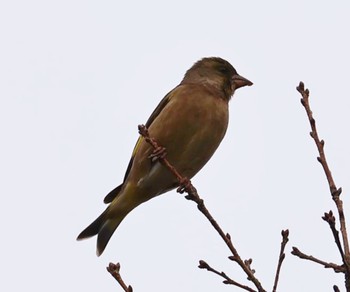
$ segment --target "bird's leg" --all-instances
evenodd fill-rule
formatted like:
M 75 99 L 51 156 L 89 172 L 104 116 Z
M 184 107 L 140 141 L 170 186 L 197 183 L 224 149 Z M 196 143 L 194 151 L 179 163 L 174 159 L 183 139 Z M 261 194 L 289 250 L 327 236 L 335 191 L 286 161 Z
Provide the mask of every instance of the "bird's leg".
M 166 149 L 167 148 L 160 146 L 158 146 L 158 148 L 157 146 L 149 156 L 149 158 L 150 158 L 152 162 L 154 162 L 160 159 L 165 158 L 166 154 L 167 156 Z
M 186 177 L 184 177 L 180 180 L 179 185 L 178 189 L 177 187 L 177 192 L 181 193 L 181 194 L 188 191 L 191 185 L 191 181 Z

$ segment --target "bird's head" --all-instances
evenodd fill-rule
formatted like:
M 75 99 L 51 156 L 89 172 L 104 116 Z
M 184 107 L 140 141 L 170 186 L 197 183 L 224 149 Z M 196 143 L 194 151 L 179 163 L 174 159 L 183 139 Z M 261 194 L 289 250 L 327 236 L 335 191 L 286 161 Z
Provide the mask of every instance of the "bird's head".
M 194 64 L 186 73 L 182 82 L 183 83 L 198 83 L 215 87 L 217 89 L 223 92 L 225 98 L 229 100 L 235 91 L 237 89 L 244 86 L 251 86 L 253 83 L 247 79 L 239 75 L 235 69 L 230 63 L 223 59 L 218 57 L 207 57 L 209 58 L 204 58 Z

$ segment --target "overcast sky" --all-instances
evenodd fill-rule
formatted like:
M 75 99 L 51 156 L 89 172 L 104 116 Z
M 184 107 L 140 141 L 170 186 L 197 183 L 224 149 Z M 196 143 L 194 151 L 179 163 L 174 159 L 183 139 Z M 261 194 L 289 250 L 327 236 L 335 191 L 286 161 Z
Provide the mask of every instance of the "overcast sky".
M 121 183 L 137 136 L 137 125 L 145 122 L 162 97 L 180 82 L 185 72 L 195 61 L 207 56 L 219 56 L 228 60 L 240 74 L 254 82 L 254 86 L 239 89 L 230 104 L 230 125 L 225 138 L 212 159 L 192 181 L 216 219 L 231 236 L 234 244 L 243 258 L 253 258 L 253 267 L 264 288 L 271 291 L 281 239 L 280 230 L 290 228 L 290 240 L 281 274 L 279 291 L 332 291 L 333 283 L 343 289 L 343 276 L 315 264 L 298 259 L 290 254 L 291 246 L 297 246 L 303 251 L 325 260 L 340 263 L 340 258 L 328 227 L 320 218 L 326 210 L 335 210 L 324 174 L 316 159 L 317 150 L 309 135 L 309 125 L 296 88 L 301 79 L 311 91 L 311 104 L 321 136 L 326 142 L 326 154 L 337 185 L 342 187 L 346 214 L 350 221 L 350 154 L 350 95 L 349 91 L 350 45 L 350 5 L 348 1 L 181 1 L 94 1 L 1 1 L 0 3 L 0 166 L 1 272 L 0 291 L 123 291 L 105 270 L 109 262 L 121 262 L 123 279 L 137 291 L 240 291 L 235 287 L 223 285 L 218 276 L 197 268 L 198 260 L 202 259 L 234 279 L 247 285 L 246 277 L 236 265 L 228 260 L 229 251 L 193 203 L 174 191 L 150 201 L 134 210 L 121 224 L 101 257 L 95 255 L 96 238 L 80 242 L 75 241 L 76 235 L 104 210 L 103 198 L 113 188 Z

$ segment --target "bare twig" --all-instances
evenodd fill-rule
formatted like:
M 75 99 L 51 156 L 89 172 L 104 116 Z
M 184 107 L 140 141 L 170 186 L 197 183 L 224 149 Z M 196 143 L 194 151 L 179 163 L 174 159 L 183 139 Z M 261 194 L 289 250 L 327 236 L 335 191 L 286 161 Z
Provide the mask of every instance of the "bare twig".
M 123 280 L 120 274 L 120 263 L 115 264 L 113 263 L 109 263 L 109 266 L 107 267 L 107 271 L 115 278 L 121 287 L 122 287 L 125 292 L 133 292 L 133 290 L 131 286 L 127 286 Z
M 343 248 L 341 245 L 338 232 L 335 227 L 335 219 L 333 215 L 328 214 L 323 217 L 324 220 L 328 222 L 332 231 L 335 241 L 340 252 L 345 270 L 343 271 L 345 275 L 345 285 L 348 292 L 350 291 L 350 253 L 348 237 L 346 228 L 346 224 L 344 212 L 343 207 L 343 203 L 340 197 L 343 188 L 337 188 L 328 165 L 324 151 L 324 147 L 325 143 L 324 140 L 320 140 L 317 132 L 315 119 L 313 118 L 313 114 L 310 108 L 309 99 L 309 90 L 305 88 L 303 82 L 300 82 L 297 89 L 302 96 L 301 102 L 305 109 L 311 126 L 311 130 L 310 134 L 314 141 L 317 147 L 319 154 L 317 159 L 321 164 L 327 178 L 332 198 L 336 205 L 339 217 L 340 225 L 340 229 L 342 236 L 343 244 Z
M 242 289 L 252 292 L 256 292 L 257 291 L 245 285 L 241 284 L 230 278 L 223 272 L 220 272 L 210 266 L 205 261 L 201 260 L 199 262 L 199 266 L 197 266 L 201 269 L 205 269 L 218 275 L 225 279 L 223 282 L 224 284 L 228 284 L 237 286 L 241 288 Z
M 203 200 L 199 196 L 196 189 L 186 177 L 182 177 L 177 171 L 169 162 L 165 157 L 165 155 L 159 156 L 159 161 L 171 171 L 177 179 L 179 183 L 179 188 L 176 190 L 181 193 L 185 192 L 189 194 L 185 196 L 186 199 L 191 200 L 197 203 L 197 207 L 204 215 L 210 222 L 214 228 L 219 234 L 226 244 L 230 250 L 232 254 L 229 258 L 237 263 L 243 270 L 247 274 L 248 280 L 252 281 L 257 288 L 259 292 L 265 292 L 260 282 L 254 275 L 249 265 L 246 264 L 241 258 L 232 243 L 231 238 L 229 234 L 225 234 L 223 230 L 209 212 L 205 205 Z M 157 151 L 162 148 L 157 142 L 156 140 L 149 136 L 148 129 L 143 125 L 138 125 L 139 132 L 152 147 Z
M 292 247 L 292 254 L 302 259 L 304 259 L 309 260 L 324 266 L 324 268 L 330 268 L 334 270 L 334 272 L 338 273 L 340 272 L 344 273 L 346 270 L 344 266 L 340 266 L 334 263 L 328 262 L 328 263 L 322 260 L 316 258 L 311 255 L 307 255 L 299 250 L 297 247 Z
M 279 278 L 281 268 L 284 258 L 285 260 L 285 255 L 284 251 L 287 243 L 288 243 L 289 239 L 288 238 L 289 234 L 289 230 L 287 228 L 286 230 L 282 230 L 281 235 L 282 235 L 282 239 L 280 251 L 278 263 L 276 272 L 275 279 L 272 292 L 276 292 Z
M 251 261 L 245 261 L 241 258 L 233 244 L 231 240 L 231 236 L 227 233 L 225 234 L 223 230 L 209 212 L 205 205 L 203 200 L 199 196 L 195 188 L 191 184 L 185 189 L 188 193 L 186 198 L 193 201 L 197 203 L 197 207 L 202 213 L 207 218 L 214 228 L 219 234 L 226 244 L 230 250 L 233 255 L 228 258 L 237 263 L 243 270 L 246 274 L 249 280 L 253 282 L 259 291 L 265 291 L 262 286 L 258 279 L 254 275 L 254 270 L 250 268 Z
M 343 261 L 347 269 L 348 274 L 350 274 L 350 253 L 348 237 L 346 227 L 345 217 L 343 207 L 343 203 L 340 197 L 342 190 L 341 188 L 337 188 L 328 165 L 324 151 L 324 147 L 325 143 L 324 140 L 320 140 L 317 132 L 316 123 L 315 119 L 313 118 L 313 114 L 310 107 L 309 100 L 309 90 L 305 88 L 304 83 L 300 82 L 297 88 L 302 97 L 301 102 L 305 109 L 311 126 L 311 130 L 310 134 L 314 141 L 317 147 L 319 154 L 317 159 L 321 164 L 323 168 L 328 181 L 329 186 L 332 197 L 336 205 L 338 211 L 340 223 L 340 228 L 342 235 L 344 250 Z
M 340 241 L 338 229 L 337 231 L 335 223 L 336 220 L 334 216 L 332 211 L 327 212 L 329 213 L 324 213 L 324 216 L 321 218 L 328 223 L 330 227 L 334 238 L 340 254 L 343 261 L 344 263 L 345 259 L 344 252 Z

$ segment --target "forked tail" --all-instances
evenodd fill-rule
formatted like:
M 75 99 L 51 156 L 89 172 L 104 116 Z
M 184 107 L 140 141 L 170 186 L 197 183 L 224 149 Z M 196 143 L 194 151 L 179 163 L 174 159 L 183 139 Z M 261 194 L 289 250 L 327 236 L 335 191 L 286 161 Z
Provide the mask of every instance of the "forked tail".
M 107 208 L 102 214 L 85 229 L 78 235 L 77 240 L 85 239 L 97 235 L 97 248 L 96 253 L 99 257 L 103 252 L 111 237 L 116 229 L 128 213 L 125 214 L 121 213 L 116 216 L 114 214 L 113 218 L 109 218 L 108 214 L 109 208 Z

